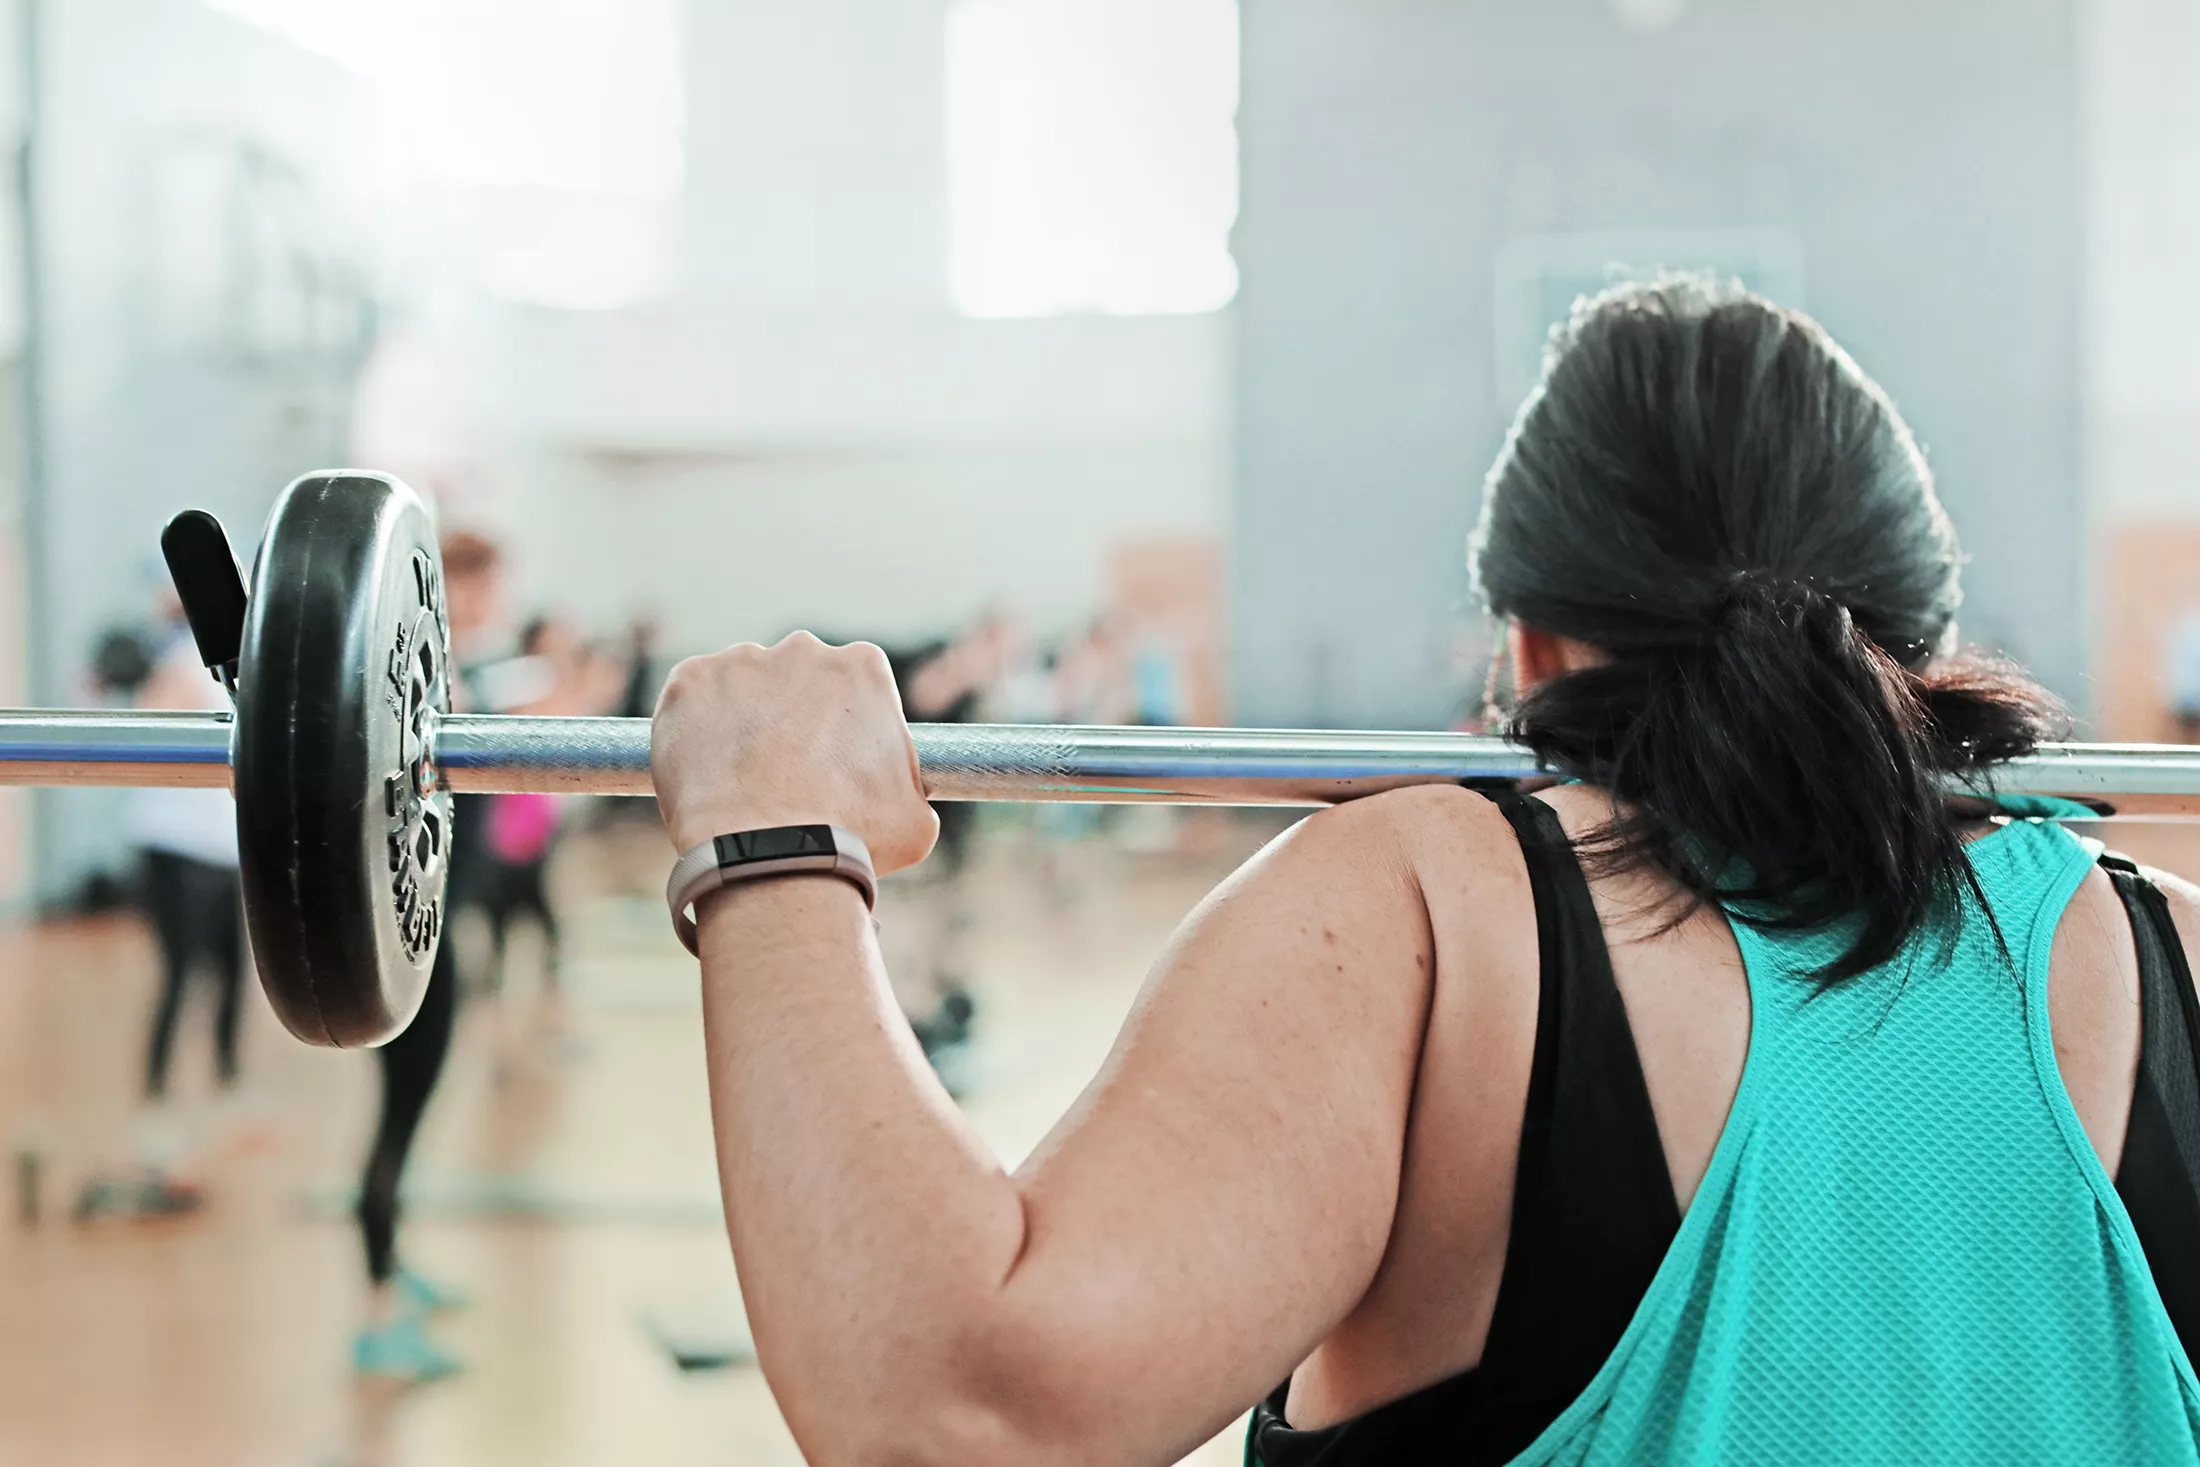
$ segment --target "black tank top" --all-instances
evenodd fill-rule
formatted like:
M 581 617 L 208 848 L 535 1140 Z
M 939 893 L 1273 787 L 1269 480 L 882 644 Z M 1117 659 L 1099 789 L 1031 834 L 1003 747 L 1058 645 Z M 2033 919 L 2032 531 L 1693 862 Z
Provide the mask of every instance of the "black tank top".
M 1538 800 L 1503 791 L 1491 795 L 1521 840 L 1538 924 L 1540 964 L 1538 1022 L 1517 1164 L 1508 1248 L 1481 1364 L 1349 1421 L 1316 1431 L 1293 1430 L 1282 1419 L 1288 1381 L 1255 1410 L 1247 1442 L 1246 1467 L 1495 1467 L 1518 1455 L 1589 1385 L 1631 1320 L 1679 1227 L 1680 1217 L 1634 1042 L 1587 881 L 1553 810 Z M 2117 1185 L 2186 1353 L 2200 1359 L 2200 1002 L 2163 893 L 2126 860 L 2102 858 L 2133 926 L 2141 980 L 2142 1051 Z

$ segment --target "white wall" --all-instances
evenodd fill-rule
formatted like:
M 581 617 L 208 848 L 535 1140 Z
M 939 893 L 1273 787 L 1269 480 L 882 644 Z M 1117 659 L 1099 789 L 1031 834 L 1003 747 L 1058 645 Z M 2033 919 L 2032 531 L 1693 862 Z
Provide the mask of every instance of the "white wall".
M 2084 12 L 2083 85 L 2085 128 L 2088 318 L 2091 432 L 2089 480 L 2097 505 L 2111 518 L 2200 518 L 2200 80 L 2200 7 L 2187 0 L 2089 0 Z
M 576 313 L 509 307 L 487 311 L 455 334 L 485 447 L 478 503 L 453 505 L 454 518 L 484 518 L 510 535 L 531 598 L 608 620 L 645 606 L 664 616 L 674 646 L 692 649 L 805 624 L 877 636 L 937 633 L 989 603 L 1020 606 L 1044 627 L 1070 627 L 1095 609 L 1106 550 L 1121 539 L 1221 532 L 1228 480 L 1229 317 L 972 321 L 948 308 L 944 248 L 944 0 L 692 0 L 686 10 L 685 242 L 668 299 L 624 312 Z
M 332 290 L 350 259 L 347 224 L 365 204 L 348 190 L 371 172 L 372 99 L 354 77 L 271 34 L 218 14 L 196 0 L 47 0 L 39 6 L 35 244 L 41 289 L 37 422 L 43 464 L 31 551 L 39 559 L 29 691 L 43 705 L 79 705 L 88 695 L 83 671 L 100 628 L 145 620 L 162 577 L 157 535 L 172 512 L 197 505 L 220 513 L 248 556 L 268 506 L 287 479 L 340 457 L 349 405 L 347 350 L 310 338 L 327 325 L 336 337 L 357 336 L 361 322 L 307 324 L 296 309 L 305 276 Z M 60 896 L 90 867 L 115 863 L 126 849 L 115 791 L 40 791 L 38 880 L 42 896 Z
M 672 646 L 692 650 L 740 640 L 770 640 L 799 625 L 829 635 L 905 641 L 929 638 L 996 604 L 1017 607 L 1041 630 L 1067 630 L 1089 616 L 1101 597 L 1100 561 L 1105 548 L 1124 540 L 1208 532 L 1218 470 L 1204 461 L 1197 442 L 1096 443 L 1082 453 L 1041 441 L 1028 444 L 765 449 L 724 460 L 604 463 L 577 456 L 545 456 L 525 532 L 520 578 L 539 600 L 575 610 L 602 627 L 636 612 L 661 613 Z
M 945 0 L 688 0 L 684 10 L 688 195 L 685 293 L 690 299 L 835 311 L 938 310 L 945 283 Z
M 22 492 L 27 447 L 22 423 L 24 358 L 23 235 L 17 176 L 12 168 L 0 168 L 7 194 L 0 202 L 0 705 L 19 706 L 28 703 L 26 604 L 27 593 Z M 22 0 L 0 2 L 0 156 L 19 161 L 25 121 Z M 23 789 L 0 790 L 0 913 L 14 911 L 28 895 L 31 795 Z

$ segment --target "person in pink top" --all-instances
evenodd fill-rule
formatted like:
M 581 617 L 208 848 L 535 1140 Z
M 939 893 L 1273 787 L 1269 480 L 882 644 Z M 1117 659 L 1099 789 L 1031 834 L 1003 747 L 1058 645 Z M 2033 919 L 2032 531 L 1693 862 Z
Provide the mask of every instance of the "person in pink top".
M 560 960 L 560 927 L 544 881 L 563 817 L 564 797 L 534 792 L 490 796 L 484 834 L 486 847 L 477 901 L 489 920 L 492 942 L 491 985 L 501 987 L 508 934 L 515 918 L 532 917 L 544 932 L 546 973 L 554 984 Z M 541 692 L 510 711 L 557 716 L 603 715 L 616 707 L 625 690 L 627 669 L 623 663 L 596 655 L 567 624 L 553 617 L 535 617 L 522 630 L 519 650 Z

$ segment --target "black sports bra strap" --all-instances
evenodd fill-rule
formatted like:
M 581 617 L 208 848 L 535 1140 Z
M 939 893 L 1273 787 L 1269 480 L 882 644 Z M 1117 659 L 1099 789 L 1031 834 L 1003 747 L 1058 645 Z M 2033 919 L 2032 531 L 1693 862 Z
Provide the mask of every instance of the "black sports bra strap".
M 2190 1358 L 2200 1358 L 2200 995 L 2195 994 L 2189 962 L 2163 892 L 2126 859 L 2110 856 L 2101 858 L 2131 921 L 2140 977 L 2142 1038 L 2140 1059 L 2125 1142 L 2118 1165 L 2117 1188 L 2144 1249 L 2158 1290 Z
M 1679 1211 L 1626 1011 L 1614 978 L 1604 931 L 1573 845 L 1549 804 L 1502 791 L 1491 796 L 1517 833 L 1534 893 L 1541 962 L 1538 1026 L 1516 1175 L 1512 1225 L 1503 1280 L 1485 1351 L 1485 1373 L 1567 1384 L 1566 1399 L 1585 1386 L 1617 1343 L 1679 1227 Z

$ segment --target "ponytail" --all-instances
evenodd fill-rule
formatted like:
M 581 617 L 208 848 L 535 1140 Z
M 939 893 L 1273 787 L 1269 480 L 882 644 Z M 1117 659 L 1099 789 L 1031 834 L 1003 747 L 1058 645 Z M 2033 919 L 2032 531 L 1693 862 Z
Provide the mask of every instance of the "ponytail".
M 1728 578 L 1686 621 L 1607 640 L 1610 659 L 1539 686 L 1516 710 L 1513 733 L 1552 766 L 1611 791 L 1626 812 L 1587 842 L 1592 858 L 1614 866 L 1647 862 L 1737 919 L 1765 927 L 1804 928 L 1855 915 L 1862 919 L 1850 948 L 1819 976 L 1840 979 L 1888 961 L 1942 897 L 1976 884 L 1947 810 L 1941 776 L 2030 750 L 2046 730 L 2053 710 L 2043 694 L 1994 665 L 1968 663 L 1928 678 L 1907 670 L 1859 630 L 1848 609 L 1807 580 L 1743 571 Z

